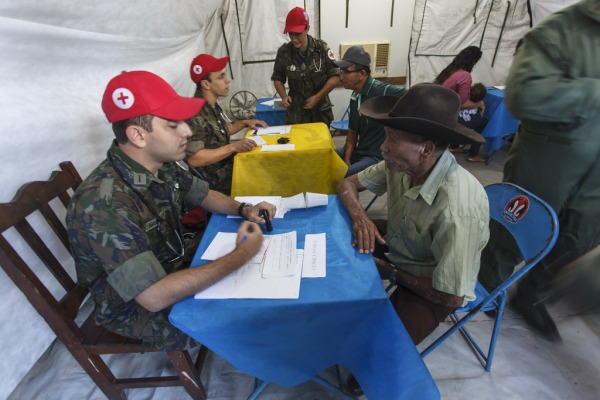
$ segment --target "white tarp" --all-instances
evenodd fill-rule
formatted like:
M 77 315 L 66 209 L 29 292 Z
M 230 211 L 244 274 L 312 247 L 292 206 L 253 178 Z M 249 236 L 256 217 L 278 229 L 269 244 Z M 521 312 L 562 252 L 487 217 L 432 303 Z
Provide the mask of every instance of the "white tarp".
M 315 1 L 283 0 L 179 0 L 175 2 L 158 0 L 103 1 L 31 0 L 0 0 L 0 107 L 3 116 L 0 140 L 2 202 L 9 201 L 21 184 L 27 181 L 47 179 L 51 170 L 64 160 L 71 160 L 84 178 L 103 159 L 113 137 L 109 124 L 105 121 L 100 105 L 101 97 L 108 80 L 123 70 L 145 69 L 161 75 L 182 95 L 192 96 L 195 88 L 189 76 L 189 65 L 194 56 L 204 52 L 219 56 L 230 55 L 231 95 L 241 90 L 251 91 L 256 97 L 271 97 L 275 92 L 270 77 L 277 48 L 289 39 L 282 33 L 287 12 L 295 6 L 305 7 L 311 19 L 311 35 L 318 37 L 319 17 Z M 462 47 L 482 42 L 483 58 L 474 70 L 474 79 L 489 84 L 502 84 L 511 62 L 516 42 L 528 29 L 529 18 L 524 0 L 503 1 L 499 0 L 415 0 L 415 14 L 409 60 L 409 82 L 431 81 Z M 0 351 L 0 375 L 4 378 L 0 389 L 0 399 L 4 399 L 53 338 L 52 333 L 4 273 L 0 270 L 0 291 L 3 295 L 0 332 L 3 345 Z M 573 1 L 548 0 L 534 2 L 533 15 L 543 15 Z M 373 3 L 373 13 L 385 13 L 390 4 Z M 335 18 L 343 18 L 344 2 L 339 1 L 339 14 Z M 428 55 L 415 57 L 415 49 Z M 352 34 L 340 29 L 340 37 Z M 410 39 L 393 37 L 398 43 Z M 227 108 L 229 100 L 220 102 Z M 495 61 L 496 44 L 500 42 Z M 323 26 L 333 21 L 322 20 Z
M 518 41 L 529 29 L 529 18 L 525 0 L 504 1 L 492 0 L 416 0 L 409 56 L 409 70 L 406 75 L 410 85 L 422 82 L 431 82 L 452 60 L 461 49 L 473 45 L 481 47 L 483 56 L 472 72 L 474 82 L 481 82 L 487 85 L 500 85 L 504 83 Z
M 164 77 L 181 95 L 192 95 L 195 87 L 189 76 L 189 65 L 194 56 L 204 51 L 204 23 L 222 1 L 180 0 L 176 2 L 157 0 L 122 1 L 0 0 L 0 108 L 2 112 L 2 131 L 0 135 L 0 150 L 2 165 L 0 169 L 1 201 L 9 201 L 20 185 L 29 180 L 45 180 L 60 161 L 71 160 L 84 177 L 102 160 L 114 135 L 105 120 L 100 106 L 102 94 L 109 79 L 124 70 L 146 69 Z M 0 335 L 3 345 L 0 351 L 0 399 L 5 398 L 55 337 L 9 278 L 0 270 L 0 291 L 3 297 L 0 312 Z
M 278 48 L 289 40 L 288 36 L 283 33 L 287 13 L 296 6 L 306 7 L 311 23 L 311 32 L 314 27 L 314 8 L 311 1 L 306 2 L 294 0 L 276 1 L 224 0 L 221 6 L 210 19 L 206 28 L 206 52 L 217 57 L 230 56 L 229 74 L 232 79 L 229 96 L 218 101 L 225 110 L 229 109 L 230 98 L 240 91 L 249 91 L 257 98 L 272 97 L 276 94 L 271 78 L 275 56 Z

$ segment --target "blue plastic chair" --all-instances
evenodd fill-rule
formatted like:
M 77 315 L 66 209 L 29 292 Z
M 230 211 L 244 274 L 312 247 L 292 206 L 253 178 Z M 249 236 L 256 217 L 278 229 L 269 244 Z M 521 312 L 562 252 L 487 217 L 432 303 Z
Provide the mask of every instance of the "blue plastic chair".
M 490 371 L 506 300 L 506 293 L 507 289 L 537 264 L 553 247 L 557 239 L 559 228 L 558 220 L 555 212 L 548 204 L 536 196 L 515 184 L 507 183 L 499 183 L 490 185 L 485 188 L 490 202 L 490 218 L 504 226 L 514 239 L 524 260 L 525 265 L 513 274 L 498 287 L 490 293 L 478 282 L 476 288 L 476 299 L 465 306 L 457 309 L 453 315 L 454 325 L 419 354 L 424 357 L 436 348 L 456 331 L 460 330 L 466 340 L 479 355 L 479 359 L 486 371 Z M 481 311 L 496 311 L 496 316 L 487 354 L 481 348 L 466 328 L 466 323 Z M 458 314 L 466 314 L 459 319 Z
M 330 129 L 333 129 L 332 136 L 332 138 L 336 134 L 338 130 L 345 131 L 349 130 L 349 104 L 340 120 L 336 120 L 331 122 L 330 125 Z

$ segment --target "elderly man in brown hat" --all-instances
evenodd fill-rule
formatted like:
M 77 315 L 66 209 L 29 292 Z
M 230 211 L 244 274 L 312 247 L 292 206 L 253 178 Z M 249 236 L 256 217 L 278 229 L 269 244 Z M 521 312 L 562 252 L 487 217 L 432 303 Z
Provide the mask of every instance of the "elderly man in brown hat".
M 488 241 L 489 208 L 486 193 L 476 178 L 460 166 L 448 148 L 449 143 L 480 143 L 485 140 L 476 132 L 457 123 L 457 115 L 460 108 L 460 99 L 456 93 L 439 85 L 419 84 L 412 87 L 403 97 L 381 96 L 366 100 L 359 109 L 362 114 L 385 125 L 386 138 L 381 147 L 383 161 L 345 179 L 338 187 L 338 193 L 352 220 L 354 243 L 360 253 L 373 253 L 382 278 L 390 279 L 398 283 L 398 288 L 389 298 L 415 344 L 419 343 L 432 332 L 456 308 L 473 299 L 482 250 Z M 387 193 L 388 220 L 371 220 L 358 201 L 358 192 L 366 189 L 380 195 Z

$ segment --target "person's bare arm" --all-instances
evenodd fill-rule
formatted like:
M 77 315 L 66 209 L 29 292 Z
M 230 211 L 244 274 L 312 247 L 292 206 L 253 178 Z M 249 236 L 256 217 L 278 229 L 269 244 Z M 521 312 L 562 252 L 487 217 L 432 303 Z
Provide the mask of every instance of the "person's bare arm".
M 265 128 L 269 126 L 263 120 L 249 119 L 247 120 L 238 120 L 232 123 L 227 125 L 228 131 L 230 135 L 234 134 L 238 132 L 244 128 L 247 128 L 256 130 L 258 126 Z
M 217 191 L 210 190 L 208 194 L 201 204 L 202 208 L 207 211 L 217 213 L 228 215 L 237 215 L 241 203 Z M 260 210 L 266 210 L 270 219 L 274 218 L 276 211 L 276 207 L 272 204 L 265 202 L 261 202 L 253 206 L 244 207 L 242 210 L 243 216 L 249 221 L 264 224 L 266 221 L 258 215 Z
M 358 248 L 359 252 L 368 254 L 373 252 L 375 248 L 375 241 L 381 244 L 385 244 L 385 240 L 379 233 L 375 225 L 367 215 L 359 201 L 359 192 L 365 189 L 359 182 L 357 175 L 353 175 L 340 182 L 337 191 L 344 206 L 352 219 L 353 241 L 352 245 Z
M 279 96 L 282 100 L 282 104 L 281 102 L 282 107 L 287 108 L 291 105 L 292 101 L 291 97 L 287 95 L 284 83 L 280 81 L 274 79 L 273 83 L 276 90 Z
M 427 277 L 419 277 L 397 269 L 390 263 L 380 259 L 375 258 L 375 262 L 381 277 L 385 278 L 390 276 L 393 272 L 396 276 L 396 281 L 399 285 L 432 302 L 438 304 L 448 307 L 455 308 L 462 306 L 464 300 L 464 296 L 457 296 L 437 290 L 432 285 L 432 279 Z
M 346 137 L 344 152 L 344 156 L 343 158 L 345 163 L 350 167 L 352 153 L 353 153 L 358 141 L 358 132 L 351 130 L 349 130 Z
M 201 167 L 219 162 L 233 154 L 250 151 L 252 148 L 256 147 L 256 142 L 246 138 L 215 149 L 202 149 L 190 156 L 187 161 L 188 164 L 193 167 Z
M 312 109 L 326 96 L 336 87 L 338 86 L 340 81 L 339 76 L 336 75 L 329 77 L 324 86 L 315 94 L 306 99 L 305 103 L 303 107 L 306 109 Z
M 474 102 L 469 99 L 464 103 L 461 106 L 462 109 L 466 109 L 479 108 L 484 107 L 484 103 L 483 100 L 482 100 L 478 102 Z
M 239 228 L 235 250 L 223 257 L 198 268 L 189 268 L 172 273 L 150 286 L 135 297 L 136 302 L 149 311 L 156 312 L 168 307 L 181 300 L 209 287 L 221 279 L 242 266 L 258 252 L 262 243 L 263 235 L 258 225 L 244 220 Z

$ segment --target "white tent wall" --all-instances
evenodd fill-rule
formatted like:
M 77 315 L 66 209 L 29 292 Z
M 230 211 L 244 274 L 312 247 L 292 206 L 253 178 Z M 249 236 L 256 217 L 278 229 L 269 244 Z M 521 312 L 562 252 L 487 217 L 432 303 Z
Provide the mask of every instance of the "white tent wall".
M 549 15 L 561 9 L 577 2 L 579 0 L 534 0 L 530 2 L 531 6 L 532 21 L 533 25 L 537 24 L 539 22 Z
M 526 0 L 501 1 L 497 0 L 415 0 L 415 15 L 412 26 L 409 70 L 407 74 L 410 85 L 422 82 L 432 82 L 436 75 L 444 69 L 462 48 L 472 45 L 481 47 L 483 54 L 482 58 L 475 67 L 472 72 L 474 82 L 481 82 L 487 85 L 503 85 L 510 67 L 517 42 L 529 29 L 529 19 Z
M 220 4 L 222 0 L 180 0 L 176 3 L 159 0 L 115 1 L 18 0 L 0 0 L 0 88 L 0 108 L 2 112 L 2 131 L 0 135 L 0 151 L 2 162 L 0 181 L 3 187 L 0 201 L 9 201 L 24 182 L 32 180 L 45 180 L 60 161 L 71 160 L 84 177 L 103 159 L 114 135 L 102 112 L 100 105 L 102 94 L 109 79 L 123 70 L 145 69 L 163 76 L 181 95 L 193 95 L 194 88 L 189 76 L 189 65 L 193 57 L 204 50 L 204 22 Z M 0 292 L 2 296 L 0 335 L 2 346 L 0 352 L 0 399 L 5 399 L 54 338 L 53 334 L 9 278 L 1 271 L 0 276 Z
M 504 1 L 480 0 L 408 0 L 353 2 L 342 0 L 259 0 L 183 0 L 167 2 L 161 0 L 103 1 L 81 0 L 77 2 L 62 0 L 0 0 L 0 107 L 3 116 L 0 150 L 2 160 L 0 201 L 8 201 L 25 181 L 46 179 L 62 160 L 71 160 L 84 178 L 103 157 L 114 135 L 100 108 L 101 97 L 108 80 L 123 70 L 147 69 L 165 78 L 182 95 L 192 96 L 195 88 L 189 77 L 189 63 L 198 54 L 204 52 L 219 56 L 230 55 L 231 95 L 245 89 L 260 97 L 271 97 L 275 92 L 270 77 L 277 48 L 289 39 L 282 33 L 287 12 L 296 5 L 306 8 L 311 18 L 310 35 L 324 39 L 337 55 L 340 43 L 391 40 L 389 76 L 397 77 L 410 74 L 411 82 L 430 81 L 463 46 L 479 44 L 488 13 L 491 9 L 482 44 L 485 56 L 474 71 L 474 79 L 489 84 L 503 84 L 516 42 L 529 29 L 525 0 Z M 55 337 L 4 272 L 0 272 L 0 292 L 3 296 L 0 312 L 0 337 L 3 344 L 0 354 L 0 400 L 8 395 Z M 540 18 L 574 1 L 540 0 L 531 8 Z M 335 117 L 341 117 L 349 98 L 348 90 L 337 88 L 332 93 Z M 493 56 L 504 16 L 508 15 L 497 56 L 492 66 Z M 437 56 L 414 56 L 422 49 Z M 419 39 L 419 32 L 427 33 L 427 40 Z M 389 23 L 394 3 L 393 26 Z M 344 26 L 348 4 L 348 27 Z M 472 15 L 477 3 L 475 25 Z
M 347 0 L 324 0 L 320 2 L 321 32 L 321 38 L 326 41 L 339 59 L 340 43 L 356 43 L 390 41 L 389 77 L 404 77 L 406 72 L 414 4 L 416 0 L 372 1 L 345 2 Z M 334 105 L 334 116 L 339 120 L 349 103 L 350 91 L 342 88 L 335 88 L 330 96 Z M 348 12 L 348 25 L 346 28 L 346 12 Z M 391 14 L 393 3 L 393 15 Z
M 315 19 L 314 1 L 242 0 L 223 0 L 221 5 L 209 19 L 205 33 L 205 40 L 206 52 L 216 57 L 230 56 L 230 62 L 227 71 L 231 79 L 229 96 L 219 99 L 219 104 L 229 113 L 230 98 L 240 91 L 248 91 L 258 98 L 273 97 L 276 93 L 271 78 L 276 53 L 278 48 L 289 40 L 288 36 L 283 33 L 287 13 L 293 8 L 297 6 L 305 8 L 309 14 L 311 24 Z M 235 136 L 243 135 L 244 130 Z M 311 35 L 314 29 L 311 25 Z

